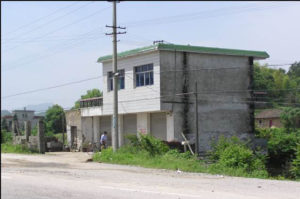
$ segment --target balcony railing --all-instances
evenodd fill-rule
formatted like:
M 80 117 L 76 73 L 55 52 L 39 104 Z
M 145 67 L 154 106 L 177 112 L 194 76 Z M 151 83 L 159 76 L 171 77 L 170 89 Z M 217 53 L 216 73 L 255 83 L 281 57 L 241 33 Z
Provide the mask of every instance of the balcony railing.
M 79 101 L 80 103 L 80 108 L 92 107 L 96 107 L 104 105 L 103 104 L 103 98 L 101 97 L 94 97 L 96 98 L 83 99 Z

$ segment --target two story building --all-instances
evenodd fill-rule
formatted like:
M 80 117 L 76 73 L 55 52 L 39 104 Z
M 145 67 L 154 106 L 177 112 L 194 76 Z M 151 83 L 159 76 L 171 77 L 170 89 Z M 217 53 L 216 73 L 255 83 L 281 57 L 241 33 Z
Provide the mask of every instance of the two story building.
M 43 118 L 42 116 L 37 116 L 33 113 L 36 111 L 30 110 L 26 110 L 24 107 L 24 110 L 13 110 L 11 115 L 1 116 L 1 120 L 5 119 L 7 123 L 8 128 L 11 132 L 12 128 L 12 125 L 13 117 L 16 116 L 18 124 L 18 126 L 20 130 L 24 130 L 24 122 L 26 121 L 30 121 L 31 123 L 31 128 L 34 128 L 37 124 L 39 120 Z
M 266 52 L 193 46 L 158 43 L 159 44 L 118 53 L 118 72 L 119 78 L 118 82 L 119 112 L 119 144 L 123 145 L 126 140 L 124 136 L 129 134 L 148 133 L 160 139 L 168 141 L 182 141 L 182 132 L 193 141 L 196 133 L 195 116 L 198 111 L 199 143 L 198 152 L 210 150 L 210 143 L 221 135 L 230 136 L 235 135 L 243 139 L 252 138 L 254 128 L 254 105 L 251 101 L 253 94 L 253 61 L 270 57 Z M 98 62 L 102 63 L 103 77 L 103 97 L 99 98 L 81 101 L 80 116 L 80 130 L 76 129 L 77 145 L 79 147 L 85 142 L 99 143 L 100 133 L 107 131 L 110 145 L 111 141 L 111 119 L 113 111 L 113 91 L 112 55 L 98 58 Z M 67 125 L 69 141 L 72 137 L 72 126 Z M 195 108 L 195 91 L 198 95 L 198 110 Z M 196 81 L 198 86 L 196 92 L 195 87 Z

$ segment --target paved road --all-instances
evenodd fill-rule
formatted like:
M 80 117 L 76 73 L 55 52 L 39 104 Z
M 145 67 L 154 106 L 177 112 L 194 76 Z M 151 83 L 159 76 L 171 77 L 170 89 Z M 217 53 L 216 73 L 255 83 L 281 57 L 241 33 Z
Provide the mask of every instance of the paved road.
M 163 170 L 148 169 L 136 167 L 87 162 L 90 157 L 88 153 L 48 153 L 45 155 L 31 155 L 1 154 L 1 178 L 2 182 L 1 189 L 1 198 L 6 199 L 46 199 L 50 198 L 63 199 L 97 199 L 101 198 L 110 199 L 114 198 L 129 199 L 173 199 L 181 199 L 185 198 L 190 199 L 212 199 L 216 198 L 220 199 L 254 199 L 259 198 L 268 199 L 293 199 L 300 199 L 300 182 L 269 180 L 252 179 L 203 174 L 196 174 Z

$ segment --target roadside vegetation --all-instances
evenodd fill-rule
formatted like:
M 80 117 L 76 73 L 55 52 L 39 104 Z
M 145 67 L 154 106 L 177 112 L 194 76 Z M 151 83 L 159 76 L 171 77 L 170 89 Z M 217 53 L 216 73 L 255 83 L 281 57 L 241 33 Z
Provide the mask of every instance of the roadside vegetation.
M 19 145 L 14 145 L 12 142 L 12 133 L 4 129 L 1 129 L 1 153 L 16 153 L 27 154 L 38 153 L 38 151 L 36 150 L 29 149 L 26 145 L 18 144 Z
M 127 165 L 134 165 L 149 168 L 154 168 L 176 170 L 191 172 L 202 172 L 214 174 L 220 174 L 234 176 L 262 178 L 279 179 L 296 179 L 300 180 L 300 129 L 294 127 L 292 122 L 284 122 L 285 128 L 256 129 L 256 137 L 267 139 L 267 152 L 265 153 L 260 149 L 253 149 L 248 142 L 244 142 L 235 137 L 228 138 L 221 136 L 218 141 L 212 144 L 212 150 L 207 154 L 207 158 L 201 160 L 189 152 L 182 153 L 176 149 L 172 149 L 162 141 L 150 135 L 139 134 L 139 136 L 134 135 L 126 136 L 130 143 L 118 149 L 114 154 L 111 147 L 93 155 L 93 161 Z M 294 122 L 294 117 L 288 116 L 292 111 L 286 108 L 282 115 L 282 120 L 289 118 Z M 300 109 L 294 107 L 293 112 L 295 117 L 299 117 L 294 112 Z

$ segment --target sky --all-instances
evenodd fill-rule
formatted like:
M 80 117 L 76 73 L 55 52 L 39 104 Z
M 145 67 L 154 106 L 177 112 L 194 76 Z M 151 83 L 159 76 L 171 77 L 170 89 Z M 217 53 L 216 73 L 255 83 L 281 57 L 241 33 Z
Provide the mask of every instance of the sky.
M 1 1 L 1 109 L 12 110 L 29 105 L 48 103 L 58 104 L 67 109 L 73 106 L 75 101 L 89 89 L 97 88 L 102 90 L 102 78 L 97 78 L 102 75 L 102 65 L 96 62 L 98 57 L 112 53 L 112 37 L 104 35 L 112 30 L 104 26 L 112 24 L 112 3 L 105 1 L 101 2 L 85 1 L 39 1 L 14 1 L 10 2 Z M 239 49 L 265 51 L 269 54 L 270 58 L 259 62 L 273 64 L 286 64 L 300 61 L 300 28 L 299 24 L 300 14 L 300 2 L 202 2 L 198 1 L 134 2 L 126 1 L 117 4 L 117 25 L 126 27 L 126 34 L 118 35 L 118 52 L 151 45 L 154 40 L 164 40 L 171 43 L 177 44 Z M 95 77 L 93 80 L 28 94 L 18 95 L 11 97 L 7 96 L 82 80 Z M 289 65 L 281 67 L 288 71 Z

